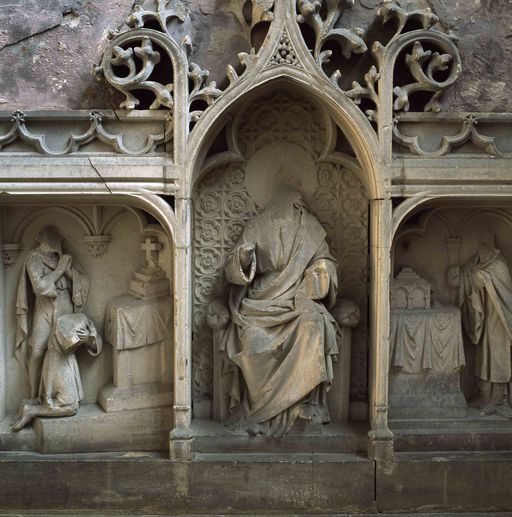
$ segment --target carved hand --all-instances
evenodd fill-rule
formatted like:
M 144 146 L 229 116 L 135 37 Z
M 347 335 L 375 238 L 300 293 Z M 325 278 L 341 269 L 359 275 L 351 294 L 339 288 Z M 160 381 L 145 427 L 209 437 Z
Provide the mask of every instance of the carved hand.
M 457 264 L 456 266 L 452 266 L 448 269 L 447 274 L 447 278 L 446 276 L 448 286 L 451 288 L 456 288 L 459 286 L 460 282 L 460 268 Z
M 64 254 L 60 256 L 59 261 L 55 270 L 57 272 L 61 275 L 67 271 L 71 265 L 71 261 L 72 259 L 70 255 Z
M 253 259 L 255 248 L 254 244 L 245 243 L 241 246 L 239 254 L 240 260 L 241 265 L 243 269 L 247 268 L 251 263 Z

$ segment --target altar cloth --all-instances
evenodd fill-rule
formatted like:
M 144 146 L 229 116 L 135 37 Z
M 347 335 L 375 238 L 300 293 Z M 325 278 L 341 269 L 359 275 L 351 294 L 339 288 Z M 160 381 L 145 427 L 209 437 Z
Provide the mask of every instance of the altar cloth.
M 111 344 L 118 351 L 134 349 L 161 342 L 169 337 L 172 307 L 169 298 L 146 301 L 137 298 L 129 294 L 124 294 L 113 299 L 107 304 L 105 322 L 105 340 Z
M 440 306 L 429 309 L 416 310 L 406 309 L 391 309 L 390 336 L 390 351 L 391 367 L 404 373 L 419 373 L 426 370 L 435 373 L 452 373 L 465 364 L 460 310 L 455 306 Z

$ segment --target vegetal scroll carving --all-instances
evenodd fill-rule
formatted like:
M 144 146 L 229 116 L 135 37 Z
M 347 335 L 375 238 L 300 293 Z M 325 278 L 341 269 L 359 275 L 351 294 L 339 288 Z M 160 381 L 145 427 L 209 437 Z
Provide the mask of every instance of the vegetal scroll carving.
M 380 78 L 380 74 L 375 66 L 372 66 L 369 71 L 365 74 L 364 79 L 366 86 L 362 86 L 356 80 L 352 84 L 352 89 L 345 92 L 347 96 L 354 100 L 355 103 L 359 105 L 363 99 L 368 99 L 376 106 L 378 106 L 378 94 L 376 89 L 376 85 Z M 376 121 L 377 117 L 377 111 L 368 109 L 365 112 L 370 121 Z M 337 82 L 338 78 L 333 79 Z
M 203 69 L 197 64 L 191 62 L 189 66 L 188 77 L 192 84 L 192 88 L 189 94 L 189 116 L 192 123 L 197 121 L 207 107 L 212 105 L 218 97 L 222 94 L 221 90 L 217 88 L 216 81 L 209 81 L 209 71 Z M 192 50 L 192 43 L 190 37 L 186 36 L 181 45 L 186 49 L 187 55 L 190 55 Z M 194 109 L 194 105 L 197 105 L 197 101 L 202 101 L 202 109 Z
M 130 29 L 121 34 L 111 31 L 109 36 L 113 39 L 104 53 L 101 63 L 94 71 L 99 80 L 102 76 L 110 85 L 124 94 L 126 99 L 119 106 L 128 110 L 133 110 L 141 105 L 141 91 L 150 91 L 154 97 L 153 102 L 149 105 L 149 109 L 154 110 L 162 107 L 173 109 L 174 104 L 173 93 L 174 89 L 173 78 L 173 70 L 165 69 L 165 65 L 168 61 L 163 59 L 162 51 L 167 54 L 174 67 L 173 57 L 177 49 L 176 43 L 170 31 L 173 22 L 181 24 L 187 20 L 187 13 L 183 3 L 178 0 L 158 0 L 157 10 L 147 10 L 136 4 L 126 22 Z M 156 21 L 159 30 L 153 29 Z M 151 22 L 151 29 L 146 25 Z M 167 79 L 162 83 L 162 77 Z
M 363 109 L 370 120 L 377 121 L 382 101 L 382 95 L 389 95 L 388 91 L 394 91 L 393 111 L 408 111 L 411 107 L 411 95 L 419 91 L 433 93 L 421 109 L 436 112 L 441 110 L 440 97 L 444 91 L 454 83 L 460 74 L 460 57 L 450 37 L 432 28 L 438 21 L 438 17 L 429 9 L 420 9 L 407 4 L 404 8 L 398 0 L 385 0 L 377 12 L 376 24 L 387 28 L 379 34 L 387 34 L 387 40 L 371 39 L 371 33 L 365 33 L 361 28 L 340 28 L 339 22 L 345 10 L 353 7 L 353 0 L 296 0 L 297 21 L 308 25 L 314 30 L 315 38 L 314 47 L 310 50 L 318 65 L 335 85 Z M 396 79 L 392 73 L 390 82 L 379 86 L 383 78 L 383 69 L 393 70 L 403 50 L 409 51 L 404 62 L 415 80 L 409 84 L 396 84 Z M 370 54 L 374 62 L 361 79 L 352 81 L 351 86 L 343 82 L 343 75 L 351 73 L 354 68 L 353 55 L 358 55 L 358 60 L 367 59 L 368 48 L 372 48 Z M 345 61 L 351 59 L 350 70 L 344 70 L 343 65 L 327 74 L 325 65 L 335 58 L 337 67 L 342 57 Z M 326 44 L 334 41 L 340 47 L 340 55 L 334 57 L 332 47 Z M 436 47 L 435 51 L 428 47 Z
M 313 51 L 313 56 L 320 67 L 329 62 L 329 59 L 332 55 L 332 50 L 324 50 L 323 48 L 328 41 L 334 41 L 340 46 L 343 56 L 348 60 L 353 53 L 358 54 L 366 53 L 367 49 L 366 44 L 362 38 L 364 31 L 359 28 L 335 28 L 335 24 L 342 15 L 345 9 L 351 8 L 354 4 L 354 0 L 297 0 L 297 18 L 298 22 L 307 24 L 312 27 L 315 33 L 315 43 Z M 341 74 L 337 70 L 334 74 Z
M 419 21 L 423 29 L 428 30 L 439 21 L 438 17 L 434 14 L 430 8 L 418 9 L 408 5 L 404 8 L 398 0 L 388 0 L 377 10 L 377 15 L 383 24 L 385 24 L 392 20 L 396 22 L 394 37 L 396 37 L 403 32 L 408 22 L 414 20 Z
M 150 105 L 149 109 L 158 109 L 161 105 L 172 109 L 173 105 L 172 93 L 174 85 L 170 83 L 164 85 L 154 81 L 148 80 L 157 64 L 162 60 L 159 52 L 153 49 L 153 45 L 149 37 L 143 37 L 140 46 L 130 47 L 124 49 L 120 46 L 113 46 L 113 56 L 109 63 L 115 67 L 119 66 L 128 68 L 129 71 L 127 77 L 120 77 L 116 75 L 112 67 L 104 68 L 104 74 L 108 81 L 124 93 L 126 100 L 121 103 L 119 107 L 132 110 L 141 103 L 131 92 L 133 90 L 150 90 L 155 96 L 154 102 Z M 138 71 L 135 62 L 135 58 L 142 60 L 142 67 Z
M 412 52 L 406 55 L 405 60 L 409 70 L 416 81 L 403 86 L 397 86 L 392 90 L 396 98 L 394 105 L 394 111 L 409 111 L 410 107 L 409 96 L 416 91 L 432 91 L 434 94 L 430 101 L 424 106 L 424 111 L 430 111 L 439 112 L 442 108 L 439 99 L 445 89 L 447 88 L 446 81 L 440 82 L 435 79 L 436 72 L 446 71 L 453 57 L 449 54 L 442 54 L 424 49 L 420 41 L 416 41 L 413 46 Z M 454 82 L 450 80 L 450 85 Z

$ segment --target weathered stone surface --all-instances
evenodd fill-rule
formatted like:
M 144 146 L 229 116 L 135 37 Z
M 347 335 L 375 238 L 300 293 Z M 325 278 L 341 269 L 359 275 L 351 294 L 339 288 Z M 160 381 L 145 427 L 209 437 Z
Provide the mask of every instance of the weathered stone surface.
M 36 448 L 37 452 L 52 454 L 58 453 L 122 451 L 163 450 L 167 448 L 168 438 L 168 432 L 171 427 L 172 417 L 170 408 L 154 408 L 118 411 L 106 414 L 94 404 L 82 406 L 76 416 L 63 419 L 46 418 L 36 419 L 34 426 L 36 437 Z
M 98 63 L 106 43 L 106 32 L 109 27 L 122 28 L 125 20 L 134 4 L 149 5 L 151 0 L 97 0 L 93 2 L 54 0 L 41 7 L 40 2 L 31 0 L 19 4 L 4 6 L 2 13 L 3 23 L 0 27 L 0 71 L 5 80 L 0 93 L 0 109 L 64 109 L 111 108 L 118 105 L 118 99 L 106 86 L 98 84 L 90 73 L 92 66 Z M 444 101 L 446 109 L 472 111 L 503 111 L 512 109 L 512 101 L 506 87 L 512 76 L 507 57 L 512 49 L 512 41 L 509 36 L 512 17 L 510 0 L 472 0 L 461 2 L 454 0 L 418 0 L 418 6 L 429 6 L 442 19 L 440 29 L 454 34 L 458 39 L 463 62 L 463 73 L 456 86 Z M 211 72 L 211 78 L 221 83 L 225 80 L 226 64 L 238 64 L 237 53 L 250 50 L 250 35 L 240 13 L 243 2 L 239 0 L 187 0 L 191 18 L 191 34 L 194 45 L 194 61 Z M 368 28 L 375 16 L 378 2 L 371 0 L 359 0 L 352 10 L 346 12 L 342 21 L 343 26 Z
M 511 509 L 512 493 L 512 455 L 508 453 L 400 453 L 395 455 L 394 462 L 382 462 L 377 464 L 376 498 L 379 511 L 441 511 L 445 510 L 470 512 L 479 511 L 507 511 Z
M 284 512 L 352 512 L 374 511 L 374 463 L 351 455 L 305 455 L 278 457 L 274 455 L 263 455 L 258 458 L 238 456 L 205 455 L 193 464 L 172 463 L 156 454 L 130 453 L 123 455 L 84 455 L 69 457 L 48 456 L 43 460 L 35 455 L 17 454 L 4 454 L 0 462 L 0 478 L 4 480 L 0 494 L 0 509 L 10 511 L 26 511 L 36 508 L 40 511 L 93 512 L 108 514 L 117 511 L 148 514 L 213 513 L 270 513 L 279 508 Z M 44 490 L 33 490 L 41 484 L 41 479 L 46 479 Z

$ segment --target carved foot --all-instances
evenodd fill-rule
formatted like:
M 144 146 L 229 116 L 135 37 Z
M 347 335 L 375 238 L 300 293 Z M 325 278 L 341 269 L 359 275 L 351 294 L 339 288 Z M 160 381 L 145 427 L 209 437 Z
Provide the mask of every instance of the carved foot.
M 512 409 L 508 403 L 500 404 L 496 404 L 490 403 L 485 405 L 480 412 L 480 415 L 487 416 L 495 414 L 503 417 L 508 419 L 512 419 Z
M 18 432 L 32 421 L 33 417 L 32 415 L 29 415 L 25 413 L 12 425 L 12 429 L 14 432 Z
M 16 418 L 15 422 L 13 423 L 11 427 L 14 432 L 17 432 L 27 425 L 34 419 L 37 414 L 37 408 L 40 408 L 40 402 L 37 398 L 35 399 L 23 399 L 18 407 L 18 411 L 15 418 Z
M 479 390 L 478 391 L 475 397 L 468 402 L 468 406 L 470 407 L 474 407 L 483 410 L 488 404 L 489 406 L 490 393 L 485 391 Z

